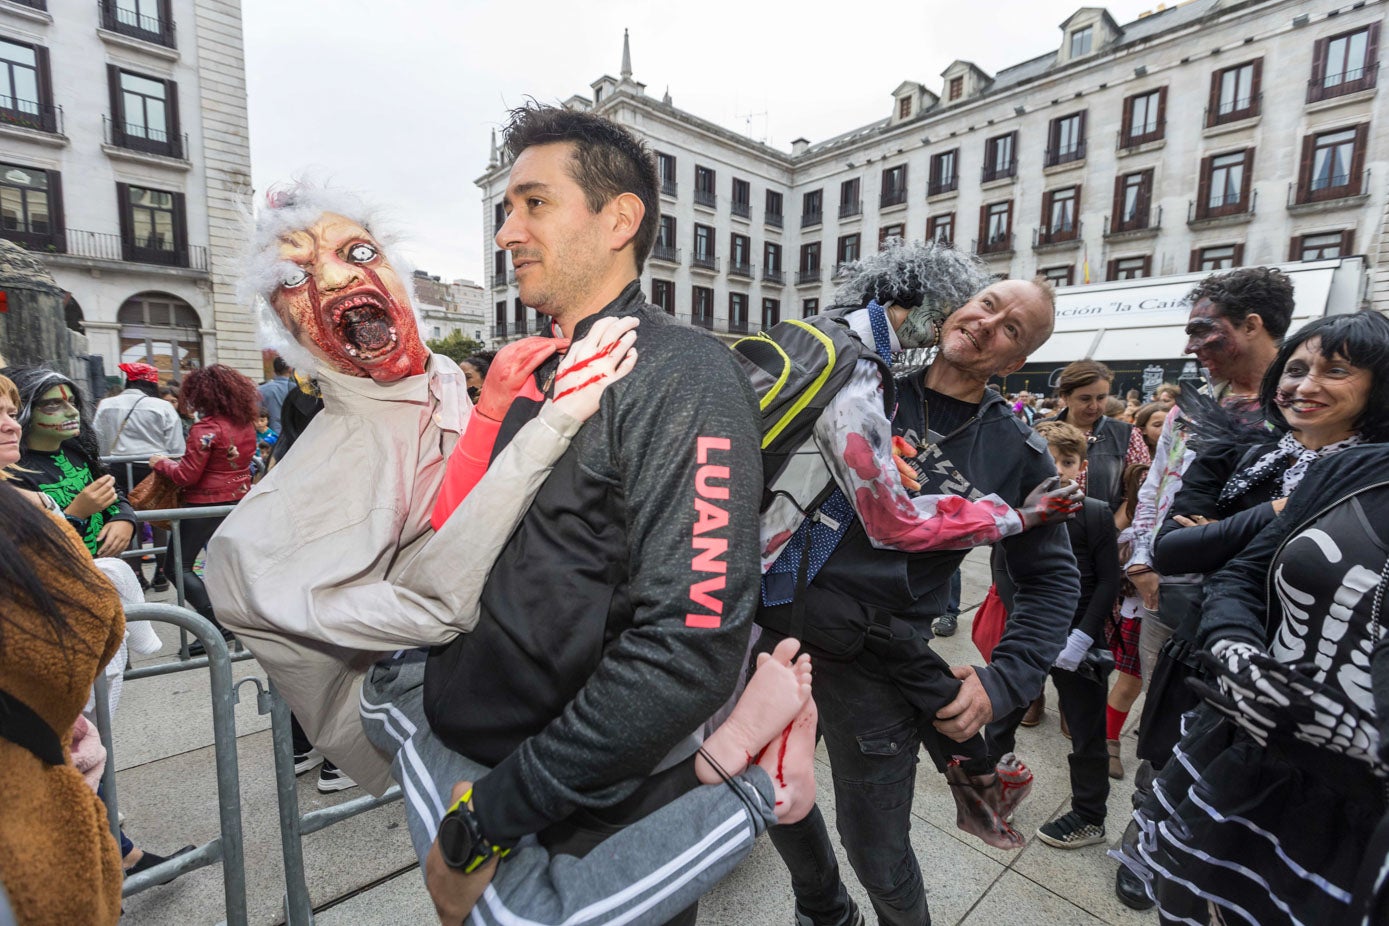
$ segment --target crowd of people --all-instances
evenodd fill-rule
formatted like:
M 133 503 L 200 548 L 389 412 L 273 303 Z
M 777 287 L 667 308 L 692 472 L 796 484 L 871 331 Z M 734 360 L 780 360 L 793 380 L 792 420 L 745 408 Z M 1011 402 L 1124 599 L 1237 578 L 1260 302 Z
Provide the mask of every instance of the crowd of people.
M 296 772 L 320 768 L 319 789 L 402 787 L 411 838 L 441 923 L 460 924 L 477 908 L 491 921 L 694 923 L 699 897 L 741 862 L 764 830 L 784 863 L 799 925 L 863 924 L 815 797 L 814 745 L 824 739 L 842 851 L 882 924 L 930 924 L 926 879 L 910 842 L 916 769 L 923 747 L 955 802 L 959 828 L 1000 849 L 1026 844 L 1012 820 L 1037 775 L 1068 775 L 1070 807 L 1035 831 L 1048 852 L 1111 842 L 1118 899 L 1173 924 L 1384 923 L 1389 840 L 1385 803 L 1389 665 L 1380 616 L 1388 573 L 1389 320 L 1373 312 L 1329 316 L 1292 331 L 1293 285 L 1279 270 L 1251 267 L 1210 275 L 1191 291 L 1186 345 L 1209 379 L 1118 396 L 1110 367 L 1082 358 L 1060 370 L 1053 396 L 1003 395 L 990 384 L 1017 371 L 1053 332 L 1054 293 L 1043 281 L 988 279 L 975 260 L 944 245 L 893 241 L 849 268 L 834 312 L 768 332 L 780 353 L 805 361 L 806 332 L 849 351 L 815 379 L 762 381 L 741 356 L 647 303 L 637 282 L 657 229 L 659 188 L 649 152 L 629 132 L 595 115 L 533 105 L 515 111 L 504 135 L 513 162 L 497 244 L 511 253 L 523 301 L 553 320 L 547 333 L 456 363 L 424 347 L 394 233 L 359 196 L 302 180 L 271 191 L 249 237 L 242 292 L 280 356 L 262 385 L 221 364 L 187 372 L 171 405 L 152 366 L 123 364 L 124 384 L 92 411 L 75 381 L 44 367 L 4 369 L 0 391 L 0 570 L 15 592 L 0 604 L 0 778 L 16 812 L 0 814 L 0 904 L 24 924 L 115 922 L 122 874 L 164 862 L 107 831 L 82 704 L 98 672 L 125 661 L 123 604 L 177 580 L 188 605 L 249 648 L 293 710 Z M 961 560 L 988 545 L 999 622 L 977 665 L 950 665 L 931 646 L 959 623 Z M 118 559 L 143 530 L 126 496 L 162 478 L 178 489 L 181 508 L 233 506 L 230 515 L 185 519 L 174 552 L 133 572 Z M 1029 768 L 1015 730 L 1043 722 L 1049 677 L 1070 751 L 1067 769 Z M 781 388 L 809 390 L 790 406 L 808 422 L 784 454 L 763 454 L 793 421 L 778 417 Z M 1107 819 L 1110 781 L 1134 775 L 1133 817 Z M 929 351 L 926 365 L 892 370 L 903 351 Z M 1121 732 L 1137 725 L 1137 756 L 1122 755 Z M 91 892 L 53 891 L 80 878 Z

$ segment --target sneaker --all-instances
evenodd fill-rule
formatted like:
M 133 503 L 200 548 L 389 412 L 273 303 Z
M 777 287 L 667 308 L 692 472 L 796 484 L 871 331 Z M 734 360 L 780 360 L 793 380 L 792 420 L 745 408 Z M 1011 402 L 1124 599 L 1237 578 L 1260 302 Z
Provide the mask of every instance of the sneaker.
M 932 625 L 932 630 L 936 636 L 945 637 L 953 636 L 957 632 L 958 626 L 958 615 L 950 614 L 945 614 L 935 620 Z
M 1037 832 L 1038 839 L 1056 848 L 1071 849 L 1105 842 L 1105 831 L 1102 824 L 1089 823 L 1073 810 L 1040 827 Z
M 157 574 L 149 587 L 153 592 L 165 592 L 169 590 L 171 586 L 169 579 L 162 574 Z
M 324 756 L 312 746 L 308 751 L 294 754 L 294 772 L 296 776 L 302 775 L 324 762 Z
M 834 926 L 866 926 L 865 918 L 855 903 L 850 898 L 849 902 L 850 908 L 847 914 Z M 793 926 L 816 926 L 815 919 L 797 909 L 794 914 Z
M 319 773 L 317 789 L 320 793 L 331 793 L 356 787 L 356 782 L 335 766 L 325 759 Z

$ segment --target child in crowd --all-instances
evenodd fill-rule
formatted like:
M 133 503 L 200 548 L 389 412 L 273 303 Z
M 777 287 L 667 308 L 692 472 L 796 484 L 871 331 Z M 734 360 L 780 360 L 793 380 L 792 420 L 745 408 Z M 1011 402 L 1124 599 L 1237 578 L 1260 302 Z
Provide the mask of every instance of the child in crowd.
M 1108 504 L 1086 497 L 1081 513 L 1066 525 L 1081 577 L 1081 594 L 1068 639 L 1051 672 L 1071 738 L 1070 767 L 1072 810 L 1039 828 L 1037 837 L 1051 846 L 1069 849 L 1103 842 L 1109 783 L 1109 758 L 1106 743 L 1106 708 L 1109 666 L 1098 667 L 1086 657 L 1097 643 L 1103 647 L 1104 629 L 1119 591 L 1120 574 L 1115 523 Z M 1034 429 L 1046 440 L 1061 479 L 1077 481 L 1086 465 L 1087 439 L 1079 429 L 1063 422 L 1043 422 Z
M 269 427 L 269 416 L 266 408 L 262 407 L 258 409 L 254 424 L 258 444 L 262 443 L 273 448 L 278 439 L 278 433 Z

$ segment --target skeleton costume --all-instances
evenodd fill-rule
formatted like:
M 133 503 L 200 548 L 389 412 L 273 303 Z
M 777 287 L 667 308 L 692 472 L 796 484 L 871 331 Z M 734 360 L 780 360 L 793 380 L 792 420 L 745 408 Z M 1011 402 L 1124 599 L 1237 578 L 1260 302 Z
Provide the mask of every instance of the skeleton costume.
M 1389 704 L 1389 677 L 1383 670 L 1383 609 L 1389 555 L 1389 446 L 1367 443 L 1311 464 L 1283 514 L 1258 533 L 1244 553 L 1210 578 L 1199 641 L 1219 656 L 1209 662 L 1218 686 L 1206 688 L 1208 705 L 1186 716 L 1186 733 L 1155 787 L 1153 797 L 1134 814 L 1142 830 L 1138 847 L 1121 860 L 1146 880 L 1163 914 L 1177 922 L 1204 922 L 1208 903 L 1216 906 L 1226 923 L 1378 923 L 1385 911 L 1371 911 L 1363 898 L 1383 888 L 1385 832 L 1374 836 L 1385 810 L 1382 719 Z

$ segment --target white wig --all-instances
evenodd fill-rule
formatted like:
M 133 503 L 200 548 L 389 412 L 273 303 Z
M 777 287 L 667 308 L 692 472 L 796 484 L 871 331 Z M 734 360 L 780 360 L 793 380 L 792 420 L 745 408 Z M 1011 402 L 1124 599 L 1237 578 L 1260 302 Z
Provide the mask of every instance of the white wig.
M 275 351 L 301 372 L 315 372 L 320 361 L 292 337 L 269 302 L 282 282 L 298 268 L 278 257 L 282 239 L 289 234 L 310 228 L 326 214 L 337 214 L 354 221 L 368 231 L 379 246 L 380 252 L 404 283 L 407 299 L 418 326 L 422 321 L 414 295 L 413 268 L 398 252 L 401 234 L 392 226 L 382 210 L 356 194 L 307 176 L 300 176 L 288 183 L 272 187 L 257 212 L 246 214 L 248 244 L 241 263 L 237 290 L 240 303 L 254 306 L 261 346 Z
M 887 240 L 880 250 L 844 267 L 848 277 L 835 294 L 835 304 L 862 307 L 874 299 L 881 305 L 893 303 L 907 310 L 925 306 L 946 314 L 961 306 L 988 284 L 989 279 L 979 258 L 943 243 L 908 242 L 896 237 Z

